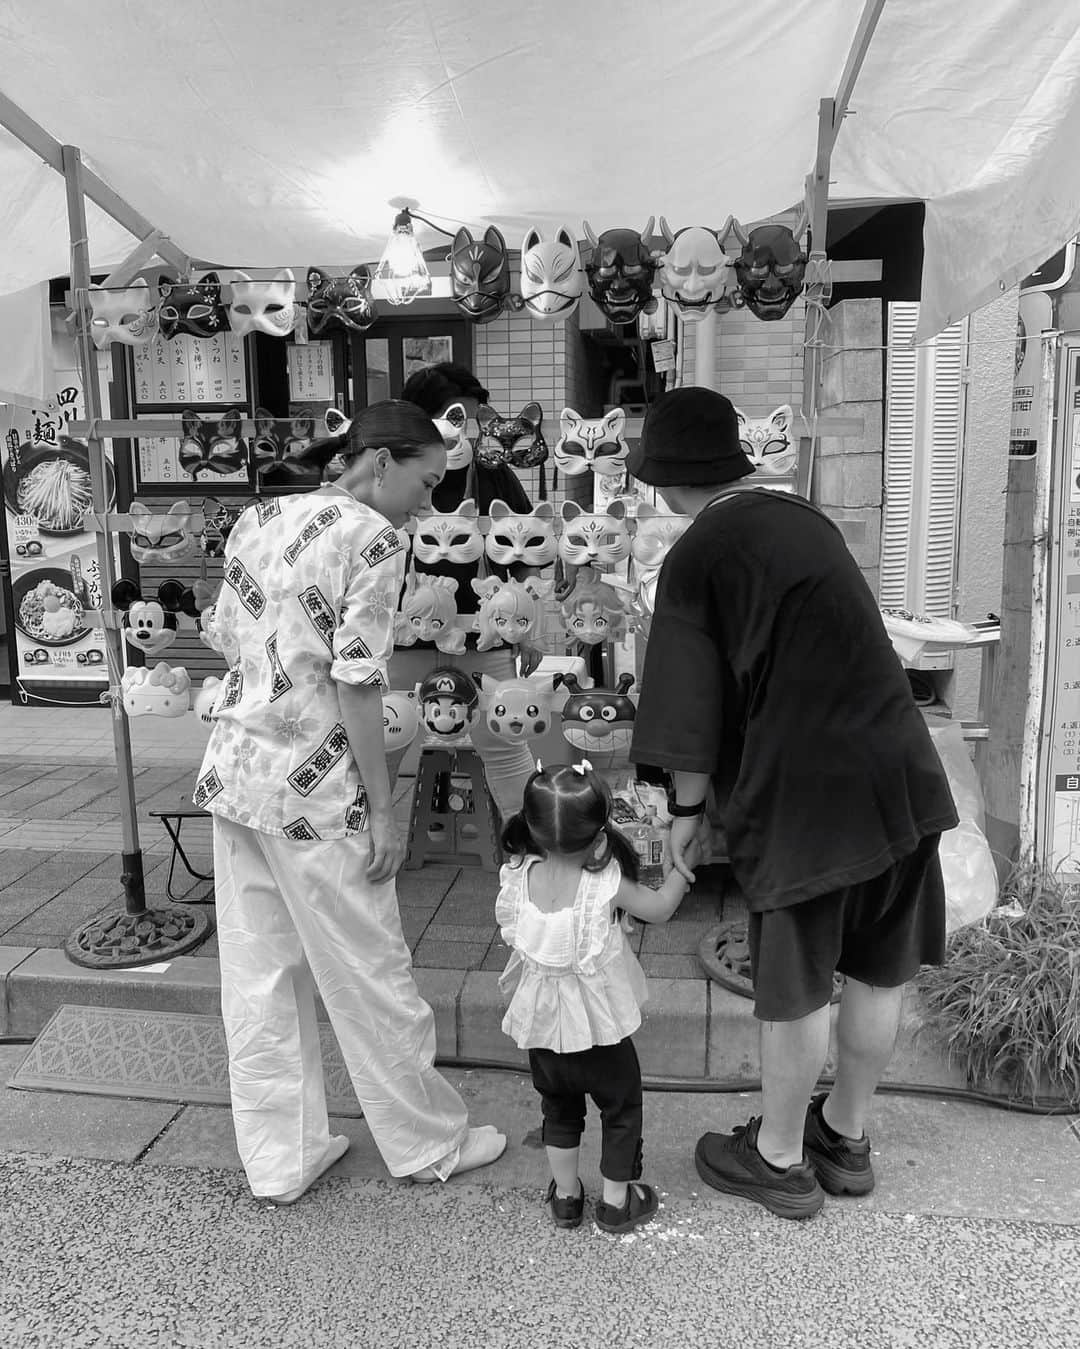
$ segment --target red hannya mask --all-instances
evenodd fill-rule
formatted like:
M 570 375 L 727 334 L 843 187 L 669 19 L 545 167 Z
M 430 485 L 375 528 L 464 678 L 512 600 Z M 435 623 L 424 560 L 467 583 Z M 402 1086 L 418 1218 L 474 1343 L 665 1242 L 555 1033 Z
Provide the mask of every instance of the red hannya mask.
M 640 235 L 629 229 L 614 229 L 606 231 L 597 237 L 587 221 L 582 224 L 585 235 L 593 250 L 585 267 L 590 293 L 595 303 L 612 322 L 622 325 L 634 322 L 640 313 L 652 313 L 658 307 L 652 293 L 653 278 L 658 265 L 645 241 L 651 234 L 654 222 L 651 216 Z
M 734 262 L 740 292 L 746 307 L 760 319 L 767 321 L 778 320 L 786 314 L 803 290 L 807 256 L 802 252 L 792 231 L 782 225 L 765 225 L 757 227 L 746 236 L 736 224 L 734 228 L 743 245 L 742 253 Z
M 485 232 L 482 240 L 476 242 L 467 228 L 462 227 L 454 237 L 450 255 L 452 292 L 456 304 L 463 314 L 475 322 L 486 323 L 498 317 L 506 305 L 510 289 L 510 265 L 505 239 L 497 228 L 490 226 Z

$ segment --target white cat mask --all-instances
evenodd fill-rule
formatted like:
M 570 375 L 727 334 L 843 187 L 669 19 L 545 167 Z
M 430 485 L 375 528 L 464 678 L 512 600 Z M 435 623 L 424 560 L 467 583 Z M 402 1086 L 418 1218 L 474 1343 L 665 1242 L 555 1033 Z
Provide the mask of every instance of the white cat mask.
M 107 289 L 93 285 L 89 286 L 89 297 L 92 309 L 91 332 L 95 347 L 100 350 L 114 342 L 135 347 L 147 345 L 158 332 L 157 310 L 151 304 L 150 289 L 146 279 L 141 277 L 126 289 Z
M 254 331 L 261 331 L 274 336 L 284 336 L 293 330 L 296 320 L 295 281 L 292 269 L 284 269 L 268 280 L 252 280 L 245 272 L 237 271 L 231 275 L 232 299 L 229 308 L 229 321 L 232 332 L 241 336 Z

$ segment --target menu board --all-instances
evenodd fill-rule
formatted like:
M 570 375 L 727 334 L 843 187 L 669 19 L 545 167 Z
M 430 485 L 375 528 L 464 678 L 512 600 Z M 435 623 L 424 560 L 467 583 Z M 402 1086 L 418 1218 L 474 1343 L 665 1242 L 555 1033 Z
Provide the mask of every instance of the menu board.
M 329 403 L 334 400 L 333 369 L 333 348 L 330 342 L 317 341 L 304 344 L 288 344 L 287 351 L 290 402 L 298 404 Z
M 158 335 L 149 345 L 132 348 L 135 404 L 140 407 L 150 405 L 247 404 L 247 377 L 244 339 L 229 331 L 204 339 L 182 334 L 167 341 Z
M 10 571 L 5 598 L 12 632 L 14 681 L 23 702 L 35 694 L 48 703 L 47 686 L 107 683 L 106 646 L 99 613 L 102 598 L 96 534 L 83 524 L 92 503 L 88 450 L 84 442 L 72 439 L 65 431 L 69 422 L 84 417 L 82 390 L 73 385 L 62 388 L 42 409 L 0 405 L 0 475 L 3 481 L 4 527 Z M 109 508 L 115 508 L 115 477 L 111 461 L 106 455 L 106 485 Z

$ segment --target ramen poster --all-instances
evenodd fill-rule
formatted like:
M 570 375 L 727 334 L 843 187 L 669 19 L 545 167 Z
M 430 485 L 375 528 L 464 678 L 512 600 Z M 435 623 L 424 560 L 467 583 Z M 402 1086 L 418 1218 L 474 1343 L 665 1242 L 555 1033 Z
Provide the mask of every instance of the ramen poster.
M 93 509 L 87 445 L 67 435 L 67 425 L 81 415 L 81 389 L 65 386 L 43 409 L 28 409 L 0 404 L 0 471 L 2 475 L 7 553 L 10 564 L 10 589 L 6 596 L 15 688 L 23 693 L 42 684 L 107 684 L 106 649 L 99 615 L 101 592 L 95 533 L 84 527 L 84 516 Z M 115 508 L 115 477 L 111 464 L 105 464 L 109 508 Z

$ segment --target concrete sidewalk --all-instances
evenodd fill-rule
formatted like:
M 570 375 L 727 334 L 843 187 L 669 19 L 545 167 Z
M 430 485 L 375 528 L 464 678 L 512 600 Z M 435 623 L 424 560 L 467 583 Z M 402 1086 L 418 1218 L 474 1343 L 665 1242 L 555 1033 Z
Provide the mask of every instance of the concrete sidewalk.
M 219 1015 L 220 1009 L 216 935 L 163 969 L 89 970 L 70 962 L 62 949 L 68 934 L 92 917 L 122 910 L 120 798 L 108 709 L 25 709 L 6 706 L 0 717 L 0 1035 L 33 1036 L 64 1003 Z M 441 1056 L 518 1064 L 523 1058 L 500 1030 L 503 1001 L 497 979 L 509 956 L 494 922 L 495 875 L 475 867 L 431 865 L 398 874 L 398 891 L 403 925 L 421 991 L 435 1008 Z M 645 1073 L 669 1077 L 736 1079 L 756 1076 L 757 1030 L 748 1001 L 707 978 L 696 954 L 703 938 L 722 918 L 741 914 L 741 899 L 725 891 L 723 868 L 704 868 L 698 885 L 669 924 L 637 927 L 633 939 L 652 994 L 638 1041 Z M 192 715 L 172 720 L 145 717 L 129 722 L 148 904 L 164 904 L 171 842 L 151 811 L 186 805 L 209 730 Z M 925 1036 L 917 1039 L 918 1009 L 912 1004 L 890 1073 L 895 1080 L 935 1085 L 962 1084 Z M 183 841 L 197 871 L 211 871 L 209 823 L 192 819 L 184 824 Z M 173 888 L 186 902 L 212 903 L 212 884 L 191 881 L 178 864 Z M 401 823 L 407 826 L 413 781 L 400 779 L 397 806 Z

